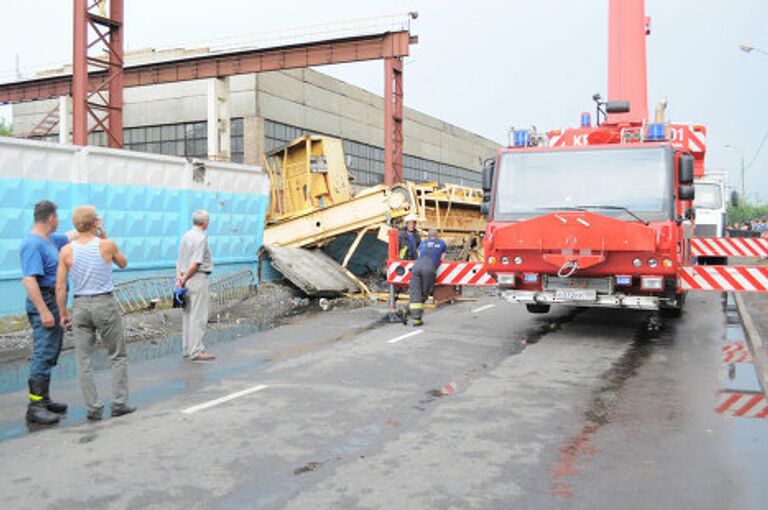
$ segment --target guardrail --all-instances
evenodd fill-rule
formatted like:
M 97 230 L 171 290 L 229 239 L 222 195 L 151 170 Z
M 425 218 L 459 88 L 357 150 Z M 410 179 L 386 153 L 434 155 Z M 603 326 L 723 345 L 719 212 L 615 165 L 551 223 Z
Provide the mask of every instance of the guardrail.
M 158 309 L 166 309 L 172 307 L 172 294 L 175 283 L 175 277 L 168 275 L 155 276 L 121 281 L 115 284 L 114 295 L 123 314 L 127 314 Z M 220 277 L 211 281 L 209 287 L 211 302 L 209 315 L 213 316 L 250 297 L 255 294 L 255 282 L 254 275 L 250 268 Z

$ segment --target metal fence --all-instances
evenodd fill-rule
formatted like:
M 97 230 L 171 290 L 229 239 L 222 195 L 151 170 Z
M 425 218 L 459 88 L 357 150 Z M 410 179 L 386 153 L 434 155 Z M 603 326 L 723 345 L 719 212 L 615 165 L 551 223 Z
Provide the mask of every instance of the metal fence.
M 133 313 L 158 309 L 166 309 L 172 307 L 172 294 L 176 279 L 172 276 L 161 275 L 117 282 L 115 286 L 114 295 L 123 314 Z M 211 281 L 209 288 L 211 301 L 210 312 L 211 316 L 218 314 L 230 307 L 254 295 L 255 291 L 255 284 L 254 274 L 249 268 Z

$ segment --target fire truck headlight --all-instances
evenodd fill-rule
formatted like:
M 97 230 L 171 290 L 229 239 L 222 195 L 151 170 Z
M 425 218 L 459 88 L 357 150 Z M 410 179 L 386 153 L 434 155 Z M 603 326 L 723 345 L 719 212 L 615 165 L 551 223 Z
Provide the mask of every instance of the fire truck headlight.
M 508 265 L 509 263 L 509 258 L 507 256 L 503 256 L 501 259 L 501 263 L 504 265 Z
M 632 276 L 630 275 L 617 275 L 615 281 L 617 286 L 628 286 L 632 285 Z
M 657 267 L 658 263 L 656 259 L 654 258 L 650 258 L 647 263 L 650 268 L 654 268 Z
M 508 273 L 506 274 L 498 274 L 496 279 L 498 284 L 501 285 L 514 285 L 515 281 L 515 275 L 512 273 Z
M 641 289 L 646 290 L 663 290 L 663 278 L 660 276 L 642 276 L 641 279 Z
M 673 261 L 670 259 L 663 259 L 662 264 L 663 267 L 668 269 L 673 267 Z
M 519 265 L 523 263 L 523 261 L 522 257 L 518 256 L 517 255 L 514 259 L 514 263 L 517 265 Z
M 534 283 L 538 282 L 539 277 L 538 273 L 525 273 L 524 272 L 523 277 L 524 282 L 529 283 Z
M 635 258 L 633 261 L 634 268 L 635 267 L 641 267 L 642 265 L 642 260 L 639 258 Z

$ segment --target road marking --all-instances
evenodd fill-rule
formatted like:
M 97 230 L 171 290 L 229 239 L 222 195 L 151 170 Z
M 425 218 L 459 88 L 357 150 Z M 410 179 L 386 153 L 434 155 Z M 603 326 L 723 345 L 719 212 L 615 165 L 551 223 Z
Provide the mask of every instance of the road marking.
M 185 414 L 190 414 L 213 407 L 222 403 L 256 392 L 260 391 L 267 388 L 267 385 L 258 385 L 253 387 L 243 390 L 206 402 L 184 409 L 181 412 Z
M 488 309 L 492 308 L 496 306 L 495 304 L 489 304 L 480 307 L 470 311 L 472 312 L 470 313 L 478 313 Z
M 424 330 L 420 329 L 409 333 L 405 334 L 395 338 L 387 341 L 387 343 L 393 344 L 405 339 L 418 335 L 424 332 Z

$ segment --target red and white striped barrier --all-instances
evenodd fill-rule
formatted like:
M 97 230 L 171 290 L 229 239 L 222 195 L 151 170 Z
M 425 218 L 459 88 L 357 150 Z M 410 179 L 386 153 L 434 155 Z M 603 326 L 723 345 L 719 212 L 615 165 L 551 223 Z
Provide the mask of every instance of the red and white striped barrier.
M 444 262 L 438 267 L 436 278 L 436 285 L 455 285 L 488 286 L 495 285 L 496 283 L 492 276 L 485 270 L 483 263 L 471 262 Z M 387 282 L 394 284 L 409 284 L 411 277 L 411 269 L 413 265 L 413 261 L 396 261 L 390 263 L 387 270 Z
M 768 292 L 768 266 L 702 266 L 683 267 L 680 273 L 682 289 L 690 291 L 728 291 L 751 292 Z
M 692 255 L 698 257 L 768 257 L 768 239 L 758 238 L 693 238 L 691 241 L 691 247 Z
M 744 363 L 751 362 L 751 357 L 748 349 L 745 343 L 741 342 L 732 342 L 722 346 L 723 360 L 724 363 Z
M 718 394 L 718 404 L 715 410 L 717 413 L 736 417 L 757 418 L 768 418 L 768 403 L 762 393 L 740 392 L 722 392 Z

